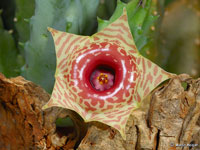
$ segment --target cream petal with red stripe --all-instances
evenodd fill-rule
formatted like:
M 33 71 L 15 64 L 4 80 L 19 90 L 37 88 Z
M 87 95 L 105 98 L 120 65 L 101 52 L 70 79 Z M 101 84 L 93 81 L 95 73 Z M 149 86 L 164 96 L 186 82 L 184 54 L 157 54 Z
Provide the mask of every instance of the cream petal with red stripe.
M 55 77 L 56 81 L 54 87 L 51 98 L 47 104 L 43 108 L 45 109 L 54 106 L 62 107 L 76 111 L 86 122 L 93 121 L 98 121 L 108 125 L 118 130 L 124 139 L 126 138 L 125 133 L 125 129 L 126 123 L 132 111 L 133 110 L 139 107 L 141 100 L 151 92 L 158 84 L 172 76 L 172 74 L 166 72 L 145 58 L 140 55 L 136 47 L 129 28 L 126 10 L 124 9 L 123 14 L 115 21 L 99 32 L 91 36 L 81 36 L 59 31 L 51 28 L 47 28 L 52 34 L 54 40 L 56 52 L 57 62 Z M 103 91 L 96 90 L 90 81 L 92 73 L 97 70 L 100 74 L 101 69 L 98 71 L 98 66 L 107 70 L 101 73 L 110 72 L 114 74 L 114 82 L 112 86 Z

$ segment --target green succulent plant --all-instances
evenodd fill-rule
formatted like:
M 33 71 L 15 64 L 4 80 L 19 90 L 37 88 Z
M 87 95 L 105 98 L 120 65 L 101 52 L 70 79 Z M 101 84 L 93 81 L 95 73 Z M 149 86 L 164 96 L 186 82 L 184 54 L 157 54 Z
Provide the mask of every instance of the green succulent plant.
M 1 18 L 0 19 L 0 72 L 4 74 L 6 77 L 10 77 L 19 75 L 20 71 L 19 61 L 17 51 L 15 44 L 15 42 L 13 36 L 11 35 L 12 31 L 10 31 L 4 30 Z
M 94 31 L 95 27 L 95 23 L 96 13 L 99 1 L 97 0 L 73 0 L 75 1 L 67 0 L 35 0 L 35 14 L 30 20 L 30 40 L 26 42 L 25 47 L 25 59 L 26 63 L 22 70 L 22 74 L 26 79 L 30 80 L 43 87 L 46 91 L 51 92 L 54 82 L 55 64 L 56 64 L 54 48 L 53 42 L 52 38 L 47 30 L 47 27 L 52 27 L 64 31 L 77 34 L 90 34 Z

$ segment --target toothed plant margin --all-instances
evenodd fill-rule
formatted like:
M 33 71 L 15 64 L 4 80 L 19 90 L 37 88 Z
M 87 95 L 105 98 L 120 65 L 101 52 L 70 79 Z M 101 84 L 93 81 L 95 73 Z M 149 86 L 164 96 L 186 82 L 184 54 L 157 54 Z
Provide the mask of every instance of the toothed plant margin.
M 18 49 L 19 49 L 21 54 L 24 56 L 24 46 L 26 41 L 29 40 L 30 34 L 29 22 L 29 18 L 34 15 L 35 1 L 36 0 L 16 0 L 16 11 L 14 20 L 18 35 Z
M 14 39 L 10 32 L 6 30 L 4 30 L 1 18 L 0 19 L 0 73 L 2 73 L 7 77 L 11 77 L 19 75 L 19 70 L 20 72 L 19 65 L 19 61 L 17 53 L 17 48 L 16 50 Z M 1 11 L 0 13 L 1 15 Z

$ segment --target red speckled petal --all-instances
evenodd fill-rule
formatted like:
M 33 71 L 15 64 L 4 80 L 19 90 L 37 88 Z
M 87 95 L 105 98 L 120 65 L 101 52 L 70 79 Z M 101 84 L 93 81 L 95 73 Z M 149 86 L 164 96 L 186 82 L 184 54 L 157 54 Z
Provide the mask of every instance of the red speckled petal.
M 57 64 L 55 78 L 56 80 L 50 101 L 43 107 L 45 109 L 54 106 L 62 107 L 76 111 L 85 121 L 98 121 L 106 124 L 118 130 L 125 140 L 125 129 L 126 123 L 133 109 L 138 108 L 141 101 L 145 96 L 161 82 L 169 78 L 170 74 L 164 71 L 156 65 L 141 56 L 138 52 L 131 34 L 128 24 L 126 10 L 124 9 L 123 14 L 114 22 L 109 25 L 101 31 L 89 37 L 87 36 L 81 36 L 63 32 L 61 32 L 51 28 L 48 29 L 52 34 L 54 41 L 56 50 Z M 110 69 L 113 73 L 107 74 L 109 75 L 109 79 L 114 78 L 114 80 L 107 83 L 110 84 L 114 84 L 107 89 L 105 84 L 103 90 L 98 91 L 95 87 L 101 88 L 96 81 L 91 79 L 95 72 L 100 66 Z M 96 82 L 92 84 L 91 82 Z
M 110 41 L 115 41 L 124 46 L 126 51 L 129 51 L 129 53 L 136 54 L 138 53 L 138 51 L 135 44 L 129 27 L 127 19 L 126 9 L 124 7 L 123 14 L 115 21 L 99 32 L 93 35 L 94 41 L 99 41 L 97 40 L 105 41 L 109 40 Z
M 147 59 L 141 56 L 137 59 L 137 65 L 141 73 L 140 74 L 137 84 L 138 84 L 137 89 L 136 96 L 135 94 L 135 99 L 138 99 L 139 101 L 146 97 L 150 92 L 162 82 L 174 76 L 174 74 L 169 73 L 165 71 L 158 66 Z

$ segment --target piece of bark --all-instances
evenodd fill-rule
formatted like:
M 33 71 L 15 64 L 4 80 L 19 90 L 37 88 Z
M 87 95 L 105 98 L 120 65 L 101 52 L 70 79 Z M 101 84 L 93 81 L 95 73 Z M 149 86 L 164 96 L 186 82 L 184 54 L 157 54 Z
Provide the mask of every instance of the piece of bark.
M 173 78 L 168 82 L 158 88 L 151 94 L 152 96 L 144 100 L 142 105 L 140 109 L 135 110 L 131 115 L 126 126 L 126 142 L 121 138 L 120 134 L 113 129 L 109 127 L 105 129 L 101 128 L 96 125 L 91 123 L 89 127 L 88 131 L 85 137 L 79 146 L 78 150 L 103 150 L 107 149 L 112 150 L 176 150 L 186 150 L 191 149 L 196 150 L 200 149 L 200 83 L 200 79 L 195 80 L 190 78 L 188 75 L 183 74 Z M 183 87 L 186 85 L 188 87 Z
M 126 126 L 126 140 L 124 141 L 118 131 L 106 125 L 96 122 L 85 124 L 80 117 L 75 112 L 60 108 L 53 108 L 42 111 L 41 109 L 44 104 L 49 100 L 50 96 L 43 89 L 29 81 L 25 80 L 21 77 L 11 79 L 7 79 L 2 75 L 0 75 L 0 149 L 5 150 L 9 149 L 13 150 L 42 149 L 67 149 L 74 149 L 78 146 L 78 150 L 146 150 L 163 150 L 167 149 L 172 150 L 178 149 L 184 150 L 189 149 L 200 150 L 200 79 L 195 80 L 186 75 L 180 75 L 172 79 L 153 91 L 151 95 L 142 102 L 141 108 L 134 110 L 129 119 Z M 69 116 L 74 122 L 74 128 L 66 128 L 61 130 L 61 131 L 56 128 L 55 122 L 57 118 L 63 118 Z M 186 144 L 194 144 L 189 146 Z M 187 87 L 182 86 L 187 84 Z M 78 145 L 82 138 L 80 145 Z
M 42 106 L 49 100 L 50 96 L 40 87 L 31 82 L 26 80 L 21 77 L 14 78 L 10 79 L 6 79 L 1 73 L 0 75 L 0 138 L 0 150 L 14 150 L 43 149 L 51 149 L 51 150 L 63 148 L 66 149 L 73 149 L 80 140 L 85 134 L 87 128 L 80 118 L 77 114 L 69 110 L 58 108 L 52 108 L 42 112 Z M 64 132 L 58 132 L 56 126 L 55 122 L 57 118 L 63 118 L 69 116 L 74 121 L 75 127 L 74 129 L 66 128 Z M 75 132 L 75 128 L 78 131 L 83 131 L 81 132 Z

